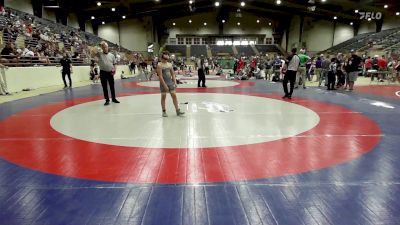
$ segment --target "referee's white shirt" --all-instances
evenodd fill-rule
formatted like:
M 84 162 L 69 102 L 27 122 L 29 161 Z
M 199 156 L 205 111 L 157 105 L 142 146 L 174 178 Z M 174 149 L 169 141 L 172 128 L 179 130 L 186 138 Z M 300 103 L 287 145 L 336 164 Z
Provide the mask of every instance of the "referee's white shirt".
M 99 59 L 98 61 L 99 67 L 101 71 L 111 72 L 114 66 L 115 63 L 116 65 L 116 58 L 113 53 L 108 52 L 107 54 L 103 52 L 101 52 L 97 54 Z
M 290 61 L 288 65 L 288 70 L 293 71 L 297 71 L 299 67 L 300 63 L 300 59 L 298 55 L 294 55 Z

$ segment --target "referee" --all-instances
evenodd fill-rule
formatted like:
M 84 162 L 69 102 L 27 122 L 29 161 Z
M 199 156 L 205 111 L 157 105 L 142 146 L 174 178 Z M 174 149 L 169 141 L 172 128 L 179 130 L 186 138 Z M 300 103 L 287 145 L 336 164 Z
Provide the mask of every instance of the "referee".
M 111 93 L 112 101 L 114 103 L 120 103 L 116 98 L 115 94 L 114 79 L 114 75 L 116 70 L 115 67 L 116 62 L 116 58 L 113 54 L 109 52 L 108 45 L 106 42 L 102 41 L 100 44 L 101 46 L 102 52 L 97 52 L 96 56 L 98 57 L 98 62 L 100 70 L 100 78 L 103 90 L 104 96 L 104 97 L 106 101 L 104 105 L 106 106 L 110 104 L 110 101 L 108 92 L 108 88 L 107 84 L 109 84 Z

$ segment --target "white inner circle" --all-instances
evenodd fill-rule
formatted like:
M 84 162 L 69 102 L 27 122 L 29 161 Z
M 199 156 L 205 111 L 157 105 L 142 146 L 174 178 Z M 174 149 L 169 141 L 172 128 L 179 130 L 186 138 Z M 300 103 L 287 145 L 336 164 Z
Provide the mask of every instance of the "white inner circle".
M 235 86 L 240 84 L 240 83 L 232 81 L 214 80 L 207 80 L 206 82 L 206 86 L 211 88 L 222 87 L 230 87 Z M 196 88 L 198 84 L 197 80 L 182 80 L 180 81 L 184 83 L 178 85 L 178 88 Z M 142 82 L 139 82 L 138 84 L 139 86 L 150 87 L 159 87 L 160 85 L 159 81 L 146 81 Z
M 180 105 L 182 111 L 186 113 L 184 117 L 177 117 L 170 97 L 167 98 L 167 112 L 169 117 L 161 118 L 160 94 L 154 94 L 138 95 L 118 98 L 122 104 L 113 104 L 107 107 L 103 106 L 103 100 L 84 103 L 62 110 L 52 117 L 50 122 L 52 127 L 61 133 L 71 137 L 92 142 L 122 146 L 154 148 L 196 148 L 234 146 L 258 143 L 276 140 L 294 136 L 313 128 L 319 123 L 319 117 L 314 111 L 296 104 L 268 98 L 243 95 L 207 93 L 178 93 L 178 98 L 181 103 L 189 103 Z

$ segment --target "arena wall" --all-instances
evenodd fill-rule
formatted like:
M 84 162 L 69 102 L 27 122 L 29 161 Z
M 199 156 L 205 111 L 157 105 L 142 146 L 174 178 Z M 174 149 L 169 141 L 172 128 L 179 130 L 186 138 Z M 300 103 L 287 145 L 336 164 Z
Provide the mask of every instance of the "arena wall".
M 44 67 L 10 67 L 6 72 L 6 77 L 8 85 L 9 92 L 19 92 L 27 88 L 31 89 L 35 89 L 52 86 L 61 85 L 63 84 L 61 74 L 61 67 L 49 66 Z M 89 66 L 73 66 L 73 74 L 71 75 L 73 83 L 83 81 L 89 81 Z M 117 67 L 117 73 L 114 79 L 120 79 L 120 75 L 122 70 L 126 75 L 130 73 L 126 65 L 121 65 Z
M 33 8 L 31 2 L 31 0 L 4 0 L 4 5 L 7 7 L 13 8 L 30 14 L 33 14 Z

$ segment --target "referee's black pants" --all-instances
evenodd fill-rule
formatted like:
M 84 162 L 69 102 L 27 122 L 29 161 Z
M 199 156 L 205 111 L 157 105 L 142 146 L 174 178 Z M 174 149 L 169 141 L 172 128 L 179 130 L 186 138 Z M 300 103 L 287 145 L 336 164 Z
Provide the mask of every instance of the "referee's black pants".
M 114 77 L 111 72 L 103 71 L 101 69 L 100 74 L 100 78 L 103 90 L 105 100 L 107 101 L 111 100 L 109 98 L 108 92 L 108 88 L 107 84 L 109 84 L 112 98 L 112 100 L 116 100 L 114 82 Z
M 199 70 L 198 68 L 198 87 L 206 87 L 206 79 L 205 75 L 204 71 L 205 73 L 204 69 L 200 68 Z
M 283 82 L 283 86 L 285 94 L 285 96 L 292 96 L 293 91 L 296 79 L 296 77 L 297 71 L 287 70 L 285 75 L 284 76 Z M 290 83 L 290 90 L 288 93 L 288 90 L 287 85 L 289 81 Z
M 72 84 L 71 75 L 71 71 L 64 71 L 63 69 L 62 74 L 62 78 L 64 83 L 64 87 L 67 87 L 66 76 L 68 77 L 69 81 L 69 85 L 71 88 Z

